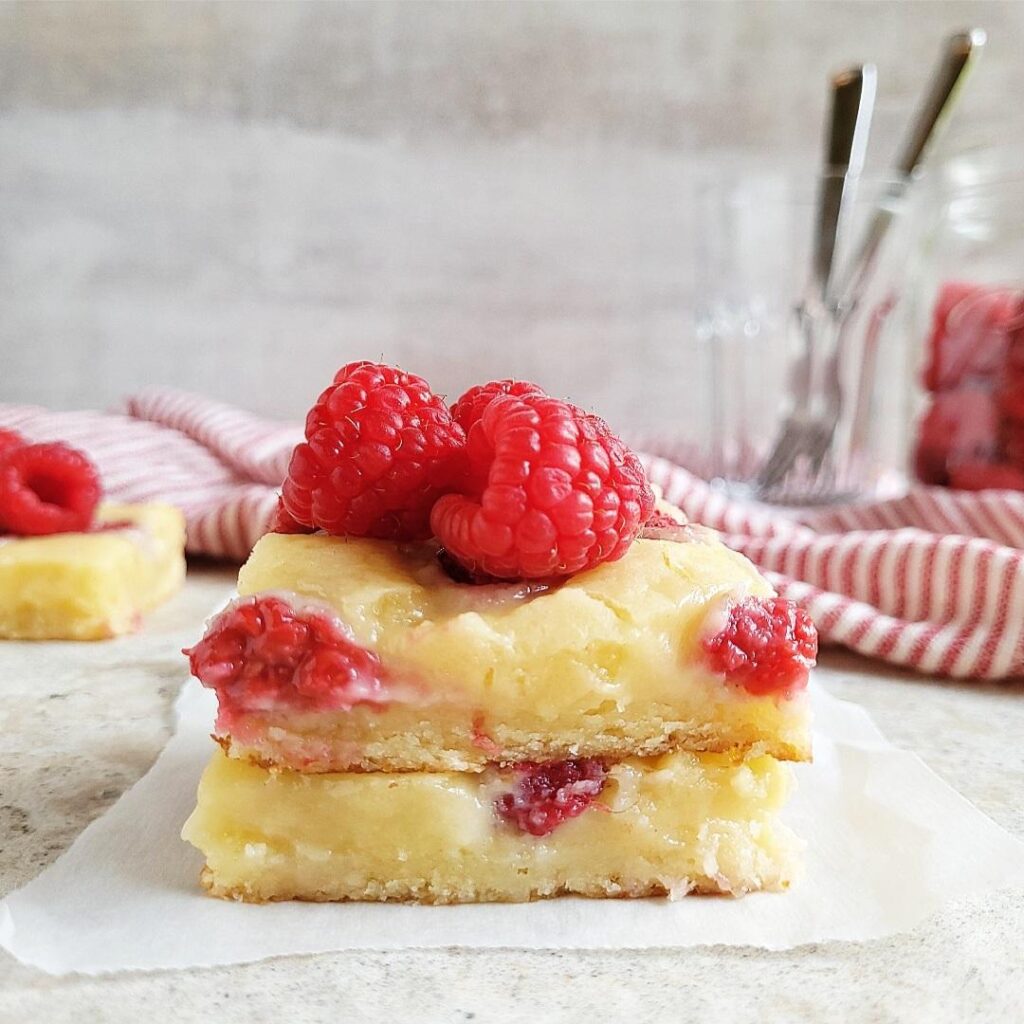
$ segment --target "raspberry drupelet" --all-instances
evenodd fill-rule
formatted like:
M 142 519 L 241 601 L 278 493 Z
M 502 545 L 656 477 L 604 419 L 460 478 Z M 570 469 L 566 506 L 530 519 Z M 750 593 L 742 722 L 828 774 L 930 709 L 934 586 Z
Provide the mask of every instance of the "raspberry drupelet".
M 433 507 L 430 526 L 445 549 L 470 572 L 508 580 L 567 576 L 623 556 L 654 507 L 654 496 L 637 456 L 613 435 L 604 421 L 564 401 L 533 393 L 521 395 L 505 394 L 493 398 L 470 427 L 466 447 L 466 470 L 459 492 L 442 496 Z
M 285 507 L 283 498 L 279 497 L 277 506 L 267 528 L 267 532 L 290 534 L 309 534 L 315 531 L 313 527 L 304 525 L 298 522 L 290 515 Z
M 527 381 L 520 381 L 512 379 L 502 379 L 473 387 L 463 394 L 452 406 L 452 416 L 468 435 L 472 427 L 481 417 L 484 411 L 494 398 L 506 395 L 521 397 L 529 395 L 545 395 L 544 390 L 537 384 Z

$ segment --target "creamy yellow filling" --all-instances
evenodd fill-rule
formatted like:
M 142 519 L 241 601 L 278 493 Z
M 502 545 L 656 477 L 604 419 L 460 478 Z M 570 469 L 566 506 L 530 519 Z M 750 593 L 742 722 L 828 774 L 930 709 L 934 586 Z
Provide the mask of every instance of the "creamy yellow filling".
M 800 844 L 775 816 L 787 797 L 790 779 L 788 768 L 768 756 L 752 756 L 738 762 L 725 755 L 678 753 L 647 760 L 628 760 L 612 767 L 604 789 L 593 805 L 542 838 L 525 833 L 495 814 L 494 799 L 514 786 L 516 774 L 490 768 L 481 773 L 313 774 L 266 770 L 216 752 L 199 786 L 198 804 L 182 835 L 206 855 L 205 883 L 215 895 L 249 899 L 417 899 L 430 902 L 473 900 L 520 900 L 566 892 L 600 895 L 683 894 L 692 890 L 736 893 L 787 886 L 793 876 Z
M 129 529 L 9 539 L 0 544 L 0 638 L 85 640 L 105 638 L 132 630 L 140 614 L 162 601 L 179 586 L 184 576 L 184 519 L 178 510 L 161 504 L 127 505 L 103 504 L 97 514 L 98 523 L 127 521 Z

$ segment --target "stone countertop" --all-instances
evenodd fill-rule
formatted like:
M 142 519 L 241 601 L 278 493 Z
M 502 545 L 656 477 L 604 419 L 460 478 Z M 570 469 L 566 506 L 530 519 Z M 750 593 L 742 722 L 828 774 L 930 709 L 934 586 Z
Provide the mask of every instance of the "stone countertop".
M 958 901 L 908 934 L 866 943 L 828 943 L 782 952 L 720 947 L 633 951 L 422 950 L 397 953 L 351 952 L 281 959 L 227 968 L 90 977 L 50 977 L 0 952 L 0 1022 L 124 1021 L 157 1020 L 234 1022 L 372 1020 L 403 1022 L 635 1020 L 645 1022 L 707 1021 L 713 1012 L 735 1021 L 927 1021 L 931 1024 L 1024 1020 L 1024 880 L 1016 889 Z M 191 571 L 185 591 L 153 616 L 138 636 L 97 644 L 0 645 L 0 897 L 29 880 L 64 851 L 79 832 L 148 769 L 171 732 L 173 701 L 182 678 L 178 648 L 194 640 L 202 621 L 233 585 L 231 571 L 206 568 Z M 827 654 L 818 678 L 830 693 L 864 704 L 892 742 L 917 753 L 955 788 L 1010 831 L 1024 838 L 1024 684 L 961 684 L 921 679 L 842 654 Z

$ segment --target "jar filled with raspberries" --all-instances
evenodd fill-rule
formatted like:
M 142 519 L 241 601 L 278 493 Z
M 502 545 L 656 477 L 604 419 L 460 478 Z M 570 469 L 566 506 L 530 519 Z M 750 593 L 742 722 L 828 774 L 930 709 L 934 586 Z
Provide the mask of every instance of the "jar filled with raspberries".
M 935 177 L 927 221 L 923 223 L 915 273 L 913 329 L 920 341 L 911 453 L 911 472 L 919 483 L 972 491 L 995 489 L 1024 490 L 1024 150 L 977 148 L 948 162 Z

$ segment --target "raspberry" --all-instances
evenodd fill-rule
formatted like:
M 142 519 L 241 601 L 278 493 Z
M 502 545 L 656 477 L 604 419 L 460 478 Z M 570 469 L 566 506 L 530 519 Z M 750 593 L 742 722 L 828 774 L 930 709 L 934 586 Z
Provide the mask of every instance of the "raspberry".
M 1024 423 L 1016 421 L 1004 421 L 1001 427 L 1001 437 L 1003 450 L 1008 460 L 1019 467 L 1024 468 Z
M 313 528 L 297 522 L 287 511 L 284 505 L 283 498 L 279 498 L 277 505 L 266 532 L 289 534 L 308 534 L 313 532 Z
M 727 623 L 723 629 L 702 641 L 712 671 L 723 673 L 730 682 L 741 686 L 753 695 L 781 694 L 788 695 L 806 687 L 810 667 L 814 664 L 817 652 L 817 632 L 808 614 L 792 602 L 780 597 L 766 599 L 750 598 L 734 603 L 729 607 Z
M 992 489 L 1024 490 L 1024 470 L 1008 463 L 969 462 L 958 465 L 950 471 L 950 486 L 957 489 L 972 491 Z
M 0 429 L 0 453 L 18 447 L 23 447 L 27 443 L 23 437 L 14 431 Z
M 995 457 L 999 431 L 999 412 L 995 399 L 989 391 L 968 388 L 962 390 L 939 393 L 933 396 L 931 405 L 918 425 L 918 438 L 914 458 L 916 476 L 924 483 L 943 485 L 948 483 L 950 467 L 960 462 L 975 461 L 988 461 Z
M 364 361 L 343 366 L 307 416 L 304 442 L 295 448 L 283 490 L 284 508 L 297 523 L 336 534 L 403 540 L 425 539 L 430 536 L 429 521 L 431 507 L 454 476 L 466 438 L 440 397 L 433 395 L 423 379 L 393 367 Z
M 22 535 L 45 535 L 64 532 L 82 531 L 88 528 L 101 495 L 98 474 L 92 462 L 81 452 L 63 443 L 45 443 L 9 447 L 0 454 L 0 529 Z
M 997 394 L 997 398 L 1002 415 L 1007 419 L 1024 423 L 1024 374 L 1018 370 L 1012 371 L 1008 369 L 1005 375 L 1007 379 L 1004 385 Z
M 1005 355 L 1007 346 L 1007 331 L 1014 314 L 1015 295 L 1011 291 L 959 282 L 948 282 L 940 289 L 932 316 L 932 330 L 928 345 L 929 362 L 924 371 L 925 388 L 934 391 L 952 389 L 972 380 L 976 382 L 991 381 L 996 375 Z
M 518 381 L 511 379 L 503 379 L 476 386 L 464 393 L 451 408 L 452 416 L 468 436 L 471 427 L 481 418 L 484 410 L 495 397 L 506 395 L 521 397 L 528 395 L 543 395 L 544 391 L 539 385 L 526 381 Z
M 348 709 L 358 703 L 379 704 L 387 700 L 383 669 L 376 654 L 356 644 L 340 622 L 327 611 L 295 609 L 283 599 L 271 596 L 248 597 L 226 608 L 210 624 L 203 638 L 194 647 L 184 650 L 193 675 L 216 692 L 222 713 L 229 710 L 266 711 L 284 704 L 297 710 L 325 710 Z
M 431 527 L 444 548 L 471 574 L 507 579 L 545 578 L 569 575 L 624 555 L 654 506 L 654 497 L 638 459 L 599 419 L 564 401 L 537 394 L 494 397 L 470 429 L 466 447 L 466 469 L 461 491 L 440 497 L 431 514 Z
M 576 759 L 555 762 L 523 764 L 517 770 L 520 774 L 513 790 L 498 797 L 494 802 L 495 811 L 502 819 L 513 823 L 521 830 L 535 836 L 548 835 L 564 822 L 583 813 L 603 790 L 608 770 L 601 761 L 593 759 Z
M 1007 365 L 1010 370 L 1024 370 L 1024 294 L 1018 293 L 1016 304 L 1006 323 L 1006 327 L 1008 339 L 1007 356 Z

